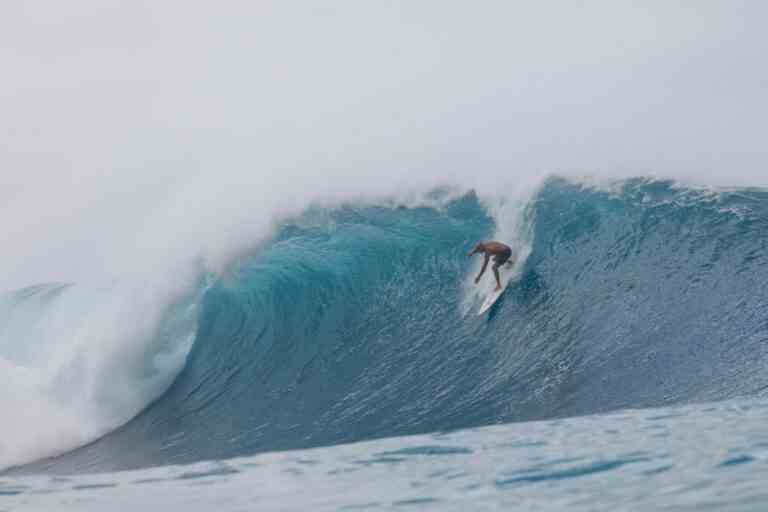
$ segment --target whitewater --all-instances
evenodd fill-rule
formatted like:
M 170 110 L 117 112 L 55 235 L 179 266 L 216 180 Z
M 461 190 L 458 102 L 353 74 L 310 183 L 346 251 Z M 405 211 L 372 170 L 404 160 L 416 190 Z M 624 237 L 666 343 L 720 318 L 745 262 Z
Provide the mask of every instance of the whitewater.
M 516 6 L 490 0 L 475 8 L 440 2 L 365 4 L 344 1 L 323 8 L 298 2 L 232 2 L 218 9 L 192 2 L 149 5 L 78 0 L 64 4 L 28 2 L 0 6 L 0 59 L 8 77 L 0 83 L 0 234 L 0 411 L 0 510 L 105 510 L 133 507 L 238 510 L 490 510 L 514 507 L 526 510 L 763 510 L 766 504 L 768 365 L 768 151 L 763 141 L 768 108 L 763 4 L 699 4 L 695 10 L 661 3 Z M 493 284 L 490 274 L 474 285 L 480 262 L 466 255 L 479 240 L 500 240 L 512 246 L 516 264 L 502 271 L 509 288 L 487 315 L 476 311 Z

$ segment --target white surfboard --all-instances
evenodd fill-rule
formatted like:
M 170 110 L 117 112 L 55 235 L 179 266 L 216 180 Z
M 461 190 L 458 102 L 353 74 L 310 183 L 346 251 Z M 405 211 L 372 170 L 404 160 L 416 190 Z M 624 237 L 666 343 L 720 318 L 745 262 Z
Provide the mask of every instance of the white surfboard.
M 491 292 L 486 298 L 481 306 L 477 315 L 481 315 L 488 311 L 491 307 L 501 296 L 504 292 L 507 286 L 507 282 L 504 282 L 501 289 L 497 291 Z

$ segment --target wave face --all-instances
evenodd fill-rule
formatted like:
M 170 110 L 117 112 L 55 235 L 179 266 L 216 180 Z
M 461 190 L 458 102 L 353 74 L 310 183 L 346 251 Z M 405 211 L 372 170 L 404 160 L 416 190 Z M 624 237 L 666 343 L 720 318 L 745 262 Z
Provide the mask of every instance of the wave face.
M 476 241 L 503 231 L 504 218 L 491 218 L 474 193 L 449 202 L 442 208 L 346 207 L 312 211 L 281 228 L 271 243 L 204 292 L 197 334 L 185 366 L 168 391 L 132 421 L 98 441 L 66 455 L 29 466 L 34 471 L 114 470 L 209 459 L 499 423 L 599 413 L 619 408 L 642 407 L 761 394 L 768 385 L 768 269 L 765 264 L 768 235 L 768 193 L 758 190 L 716 192 L 679 188 L 668 182 L 626 181 L 607 191 L 550 179 L 527 206 L 523 223 L 533 236 L 529 255 L 507 292 L 487 316 L 463 311 L 471 295 L 465 283 L 478 266 L 465 255 Z

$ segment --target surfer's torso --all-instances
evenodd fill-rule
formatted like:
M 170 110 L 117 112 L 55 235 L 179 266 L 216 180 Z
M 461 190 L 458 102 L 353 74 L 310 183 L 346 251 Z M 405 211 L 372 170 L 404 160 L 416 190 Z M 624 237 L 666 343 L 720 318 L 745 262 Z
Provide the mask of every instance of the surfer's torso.
M 509 260 L 512 254 L 511 248 L 506 244 L 496 241 L 486 241 L 478 243 L 470 255 L 480 252 L 485 254 L 494 258 L 494 264 L 498 266 L 503 264 Z

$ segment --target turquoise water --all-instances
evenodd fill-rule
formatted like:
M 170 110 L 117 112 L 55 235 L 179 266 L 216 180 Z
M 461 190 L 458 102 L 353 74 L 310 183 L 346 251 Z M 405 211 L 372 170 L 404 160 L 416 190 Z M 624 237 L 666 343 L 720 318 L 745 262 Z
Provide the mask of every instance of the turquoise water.
M 48 450 L 48 456 L 1 473 L 0 509 L 183 506 L 190 509 L 341 510 L 401 508 L 474 510 L 516 507 L 526 509 L 764 509 L 765 426 L 768 353 L 768 192 L 755 189 L 718 191 L 684 188 L 670 182 L 636 179 L 602 190 L 551 178 L 530 200 L 514 209 L 492 208 L 471 192 L 458 197 L 436 190 L 429 206 L 357 204 L 314 209 L 282 223 L 272 237 L 218 275 L 201 275 L 197 287 L 165 310 L 151 347 L 132 359 L 133 383 L 170 381 L 161 359 L 180 352 L 175 341 L 189 331 L 189 353 L 168 389 L 121 426 L 74 449 Z M 518 261 L 507 291 L 487 315 L 476 316 L 477 299 L 471 281 L 479 263 L 465 256 L 477 240 L 513 234 Z M 3 298 L 0 327 L 34 325 L 36 316 L 59 318 L 77 296 L 77 284 L 32 286 Z M 2 348 L 21 361 L 35 354 L 8 341 Z M 108 404 L 124 390 L 105 379 Z M 79 334 L 95 319 L 87 317 L 76 324 Z

